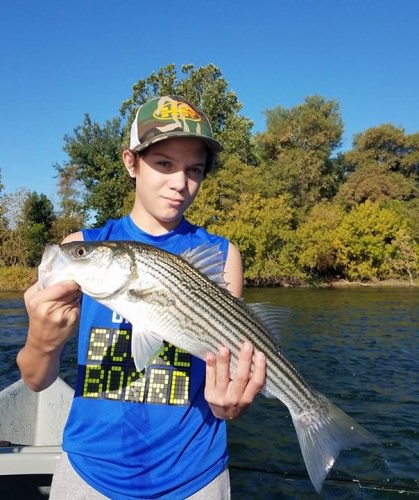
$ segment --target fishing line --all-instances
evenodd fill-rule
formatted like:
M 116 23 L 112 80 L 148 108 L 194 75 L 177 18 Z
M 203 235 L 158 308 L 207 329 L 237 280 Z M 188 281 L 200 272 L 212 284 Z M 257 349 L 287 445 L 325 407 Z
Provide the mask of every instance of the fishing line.
M 379 491 L 413 494 L 419 495 L 419 487 L 405 484 L 396 484 L 388 483 L 384 484 L 378 481 L 370 480 L 361 480 L 353 478 L 344 478 L 331 475 L 325 479 L 328 483 L 352 486 L 357 486 L 361 489 L 367 489 Z M 240 465 L 236 464 L 229 464 L 229 469 L 233 470 L 271 474 L 279 476 L 287 480 L 309 480 L 309 476 L 303 472 L 289 472 L 278 470 L 274 470 Z

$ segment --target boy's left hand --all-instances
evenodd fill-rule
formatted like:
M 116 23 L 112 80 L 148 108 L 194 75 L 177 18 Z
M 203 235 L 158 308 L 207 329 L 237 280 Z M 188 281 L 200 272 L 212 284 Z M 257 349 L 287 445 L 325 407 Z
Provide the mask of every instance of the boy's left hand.
M 234 379 L 231 378 L 230 369 L 230 350 L 224 346 L 220 348 L 217 357 L 209 352 L 206 356 L 206 374 L 205 397 L 214 415 L 218 418 L 230 420 L 239 417 L 250 405 L 265 383 L 266 371 L 266 356 L 261 352 L 255 352 L 251 343 L 246 341 L 242 346 L 239 357 L 236 371 L 234 375 Z M 252 370 L 252 360 L 254 365 Z

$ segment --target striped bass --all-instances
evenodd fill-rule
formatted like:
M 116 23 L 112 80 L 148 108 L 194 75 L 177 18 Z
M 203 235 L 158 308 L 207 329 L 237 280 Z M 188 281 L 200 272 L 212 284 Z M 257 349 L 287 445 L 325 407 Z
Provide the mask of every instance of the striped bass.
M 223 257 L 219 248 L 202 245 L 179 256 L 148 245 L 136 242 L 105 241 L 101 242 L 73 242 L 60 245 L 49 245 L 45 250 L 39 270 L 40 289 L 62 280 L 71 279 L 78 283 L 83 292 L 117 313 L 132 324 L 132 352 L 137 370 L 141 371 L 160 350 L 164 340 L 202 359 L 208 351 L 217 354 L 220 344 L 231 350 L 232 374 L 236 367 L 241 346 L 247 338 L 254 346 L 255 350 L 264 352 L 267 362 L 267 371 L 263 394 L 280 400 L 290 412 L 308 472 L 315 489 L 320 492 L 324 480 L 342 449 L 376 441 L 372 435 L 320 393 L 312 389 L 278 347 L 277 334 L 287 314 L 284 309 L 262 304 L 247 304 L 231 295 L 226 289 L 223 277 Z

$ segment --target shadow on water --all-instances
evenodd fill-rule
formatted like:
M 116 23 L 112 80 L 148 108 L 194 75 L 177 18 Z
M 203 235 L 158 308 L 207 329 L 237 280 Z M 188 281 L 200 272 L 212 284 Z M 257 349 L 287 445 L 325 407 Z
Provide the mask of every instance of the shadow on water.
M 282 333 L 282 345 L 285 352 L 307 381 L 376 435 L 381 444 L 342 452 L 324 485 L 321 495 L 317 495 L 307 476 L 293 425 L 287 410 L 280 402 L 259 397 L 242 418 L 229 424 L 229 439 L 232 493 L 233 500 L 245 498 L 264 499 L 390 499 L 419 494 L 419 441 L 418 420 L 419 398 L 419 291 L 408 289 L 345 289 L 247 289 L 244 298 L 249 302 L 268 302 L 290 308 L 290 315 Z M 0 294 L 0 390 L 20 378 L 14 358 L 26 339 L 27 321 L 21 294 Z M 74 337 L 64 352 L 61 376 L 74 387 L 76 377 L 77 341 Z M 405 495 L 397 494 L 404 489 Z

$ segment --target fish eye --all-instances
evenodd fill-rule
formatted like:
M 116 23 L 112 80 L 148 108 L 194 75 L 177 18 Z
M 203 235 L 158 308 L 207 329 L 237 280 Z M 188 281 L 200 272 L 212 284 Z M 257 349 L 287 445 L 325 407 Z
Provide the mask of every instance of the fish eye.
M 75 249 L 75 253 L 74 251 L 76 257 L 80 257 L 84 256 L 87 252 L 85 246 L 81 245 Z

